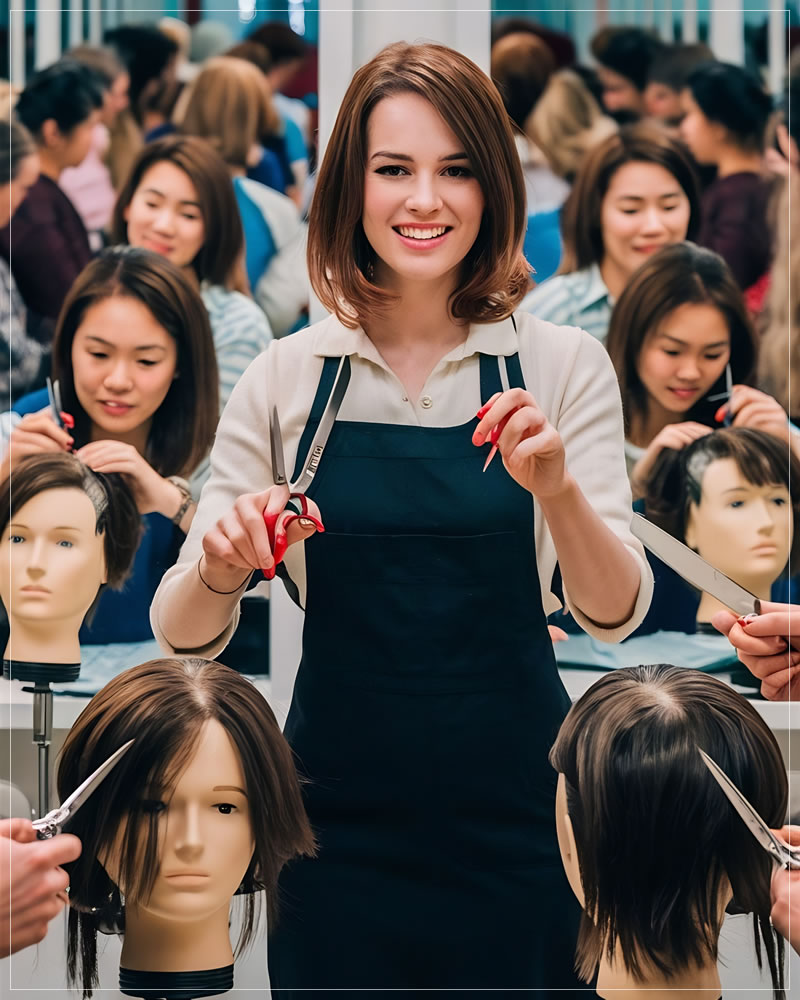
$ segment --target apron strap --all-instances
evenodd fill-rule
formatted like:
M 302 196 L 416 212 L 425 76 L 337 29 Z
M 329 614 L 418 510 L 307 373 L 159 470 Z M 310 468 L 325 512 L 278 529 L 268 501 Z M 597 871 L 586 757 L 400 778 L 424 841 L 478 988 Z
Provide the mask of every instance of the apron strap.
M 301 476 L 310 447 L 318 426 L 329 400 L 340 364 L 342 358 L 330 356 L 324 359 L 323 369 L 309 416 L 298 446 L 296 461 L 293 474 L 290 481 L 295 482 Z

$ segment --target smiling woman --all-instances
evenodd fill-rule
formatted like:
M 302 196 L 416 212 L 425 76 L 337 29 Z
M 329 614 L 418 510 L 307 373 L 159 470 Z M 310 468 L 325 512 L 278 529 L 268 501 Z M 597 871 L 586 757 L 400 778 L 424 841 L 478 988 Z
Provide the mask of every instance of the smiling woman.
M 149 251 L 123 247 L 107 249 L 80 274 L 64 305 L 53 347 L 53 375 L 60 383 L 64 409 L 75 420 L 72 434 L 57 424 L 43 391 L 19 399 L 8 421 L 14 425 L 0 472 L 14 474 L 20 461 L 31 453 L 75 451 L 79 458 L 96 472 L 122 474 L 132 491 L 147 527 L 125 595 L 103 594 L 103 608 L 92 627 L 83 629 L 80 641 L 97 643 L 138 641 L 153 638 L 145 611 L 163 572 L 171 564 L 195 511 L 186 487 L 168 477 L 189 475 L 208 453 L 217 419 L 217 369 L 207 315 L 197 292 L 173 264 Z

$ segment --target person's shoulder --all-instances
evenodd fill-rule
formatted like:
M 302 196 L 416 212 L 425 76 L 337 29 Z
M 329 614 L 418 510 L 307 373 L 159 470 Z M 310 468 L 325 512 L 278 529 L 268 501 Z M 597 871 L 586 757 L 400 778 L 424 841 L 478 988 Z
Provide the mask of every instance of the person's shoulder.
M 547 279 L 527 294 L 520 307 L 524 311 L 535 313 L 542 318 L 559 322 L 563 321 L 562 314 L 566 311 L 571 312 L 575 304 L 589 287 L 591 277 L 588 272 L 583 270 L 562 274 L 557 274 Z
M 578 326 L 555 323 L 527 312 L 519 312 L 515 315 L 520 341 L 520 347 L 523 357 L 529 359 L 532 367 L 550 375 L 556 372 L 589 366 L 597 369 L 610 363 L 606 350 L 599 340 Z
M 28 393 L 21 397 L 9 408 L 14 412 L 22 416 L 38 412 L 48 406 L 49 401 L 48 394 L 46 389 L 41 389 Z

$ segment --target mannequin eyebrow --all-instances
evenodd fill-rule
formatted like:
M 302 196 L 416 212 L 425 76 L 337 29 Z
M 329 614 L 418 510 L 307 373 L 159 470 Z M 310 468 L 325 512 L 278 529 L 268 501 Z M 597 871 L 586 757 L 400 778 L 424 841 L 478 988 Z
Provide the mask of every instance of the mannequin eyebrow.
M 407 162 L 413 162 L 413 158 L 409 155 L 386 151 L 379 151 L 371 155 L 370 160 L 378 158 L 385 158 Z M 461 160 L 468 160 L 469 158 L 465 152 L 461 152 L 446 155 L 440 158 L 439 162 L 445 162 Z
M 55 526 L 49 530 L 52 532 L 57 532 L 61 533 L 66 532 L 71 532 L 77 534 L 82 534 L 81 529 L 73 525 L 66 525 L 62 526 Z M 13 529 L 18 529 L 29 530 L 29 526 L 20 522 L 9 522 L 8 528 Z
M 244 790 L 237 786 L 228 786 L 224 785 L 222 786 L 214 786 L 212 791 L 234 791 L 240 793 L 243 797 L 248 798 L 247 794 Z

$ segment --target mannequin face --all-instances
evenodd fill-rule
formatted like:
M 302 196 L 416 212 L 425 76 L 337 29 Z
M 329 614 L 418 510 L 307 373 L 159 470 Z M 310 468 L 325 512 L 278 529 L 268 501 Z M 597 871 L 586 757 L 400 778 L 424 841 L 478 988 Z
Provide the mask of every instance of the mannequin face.
M 746 479 L 733 459 L 725 458 L 709 463 L 703 476 L 700 505 L 691 504 L 686 530 L 686 544 L 696 549 L 701 556 L 735 581 L 752 589 L 761 581 L 773 582 L 778 577 L 788 561 L 792 541 L 793 517 L 788 488 L 784 485 L 755 486 Z
M 213 718 L 204 724 L 194 754 L 172 788 L 161 794 L 145 789 L 138 805 L 143 812 L 157 814 L 159 819 L 159 870 L 150 898 L 138 905 L 138 916 L 142 921 L 191 923 L 204 920 L 229 905 L 244 876 L 255 848 L 243 770 L 237 751 L 222 725 Z M 116 856 L 123 831 L 121 827 L 107 858 L 100 858 L 113 881 L 118 882 Z
M 557 837 L 562 861 L 568 881 L 572 890 L 582 907 L 586 904 L 582 887 L 576 846 L 573 829 L 568 813 L 565 775 L 559 772 L 556 795 L 556 823 Z
M 68 622 L 75 619 L 75 633 L 96 596 L 100 585 L 106 581 L 104 538 L 96 533 L 96 513 L 91 501 L 82 491 L 70 488 L 45 490 L 27 502 L 13 516 L 0 542 L 0 595 L 9 613 L 12 631 L 16 622 Z

